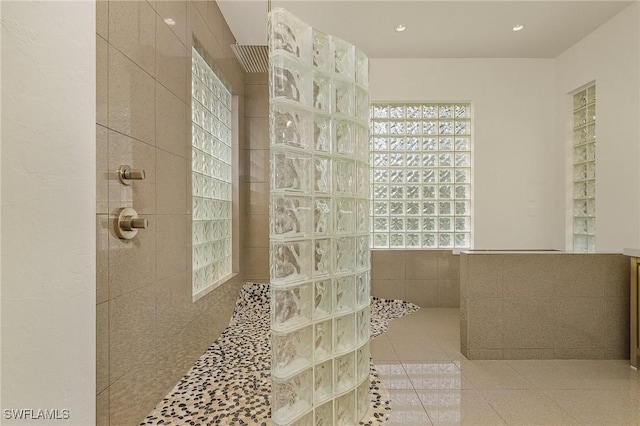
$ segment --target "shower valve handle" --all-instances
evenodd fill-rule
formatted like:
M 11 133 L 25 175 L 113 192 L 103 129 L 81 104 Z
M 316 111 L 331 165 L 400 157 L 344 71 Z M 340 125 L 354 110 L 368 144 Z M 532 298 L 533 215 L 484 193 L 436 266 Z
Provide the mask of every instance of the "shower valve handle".
M 132 180 L 144 180 L 146 175 L 145 170 L 141 169 L 131 169 L 131 167 L 127 165 L 122 165 L 118 170 L 118 177 L 121 183 L 125 185 L 130 185 Z
M 115 231 L 119 238 L 129 240 L 135 237 L 139 229 L 146 229 L 149 224 L 148 220 L 145 218 L 140 218 L 135 210 L 131 208 L 121 208 L 119 211 L 114 224 Z

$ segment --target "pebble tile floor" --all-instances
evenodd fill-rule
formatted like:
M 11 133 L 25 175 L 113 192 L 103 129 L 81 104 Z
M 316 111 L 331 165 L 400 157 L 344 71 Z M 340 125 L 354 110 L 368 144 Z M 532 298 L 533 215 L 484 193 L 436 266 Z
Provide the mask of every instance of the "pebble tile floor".
M 187 373 L 145 419 L 141 425 L 270 425 L 270 395 L 271 391 L 270 364 L 269 286 L 265 284 L 247 283 L 242 288 L 229 326 Z M 390 321 L 416 311 L 418 307 L 408 302 L 371 298 L 371 337 L 378 336 L 385 332 Z M 377 425 L 384 424 L 389 420 L 390 406 L 389 394 L 371 365 L 371 403 L 369 411 L 360 425 Z
M 408 426 L 456 424 L 475 425 L 640 425 L 640 375 L 625 360 L 535 360 L 469 361 L 459 351 L 459 309 L 423 309 L 389 323 L 389 331 L 371 341 L 372 358 L 381 379 L 388 389 L 391 401 L 391 412 L 388 424 Z

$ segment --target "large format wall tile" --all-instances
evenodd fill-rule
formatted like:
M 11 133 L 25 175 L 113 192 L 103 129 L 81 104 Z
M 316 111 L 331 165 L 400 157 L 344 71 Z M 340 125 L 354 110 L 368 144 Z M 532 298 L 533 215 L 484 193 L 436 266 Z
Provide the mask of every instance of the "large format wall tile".
M 156 41 L 155 33 L 156 29 L 156 15 L 152 7 L 145 1 L 109 1 L 109 43 L 125 55 L 152 76 L 155 71 Z
M 160 17 L 158 17 L 156 27 L 157 46 L 156 67 L 156 75 L 157 81 L 163 85 L 174 94 L 184 101 L 190 100 L 191 87 L 187 92 L 187 70 L 190 70 L 190 56 L 187 49 L 182 43 L 163 21 Z
M 161 149 L 165 150 L 186 159 L 190 159 L 191 155 L 189 133 L 187 129 L 187 122 L 188 114 L 190 110 L 188 105 L 162 85 L 156 82 L 156 146 Z
M 229 39 L 228 31 L 215 2 L 207 1 L 197 5 L 190 1 L 96 1 L 96 96 L 97 143 L 96 148 L 96 202 L 97 286 L 96 291 L 98 339 L 97 358 L 97 425 L 137 425 L 228 324 L 245 271 L 241 268 L 233 279 L 196 301 L 192 301 L 191 263 L 192 259 L 191 218 L 191 49 L 193 42 L 223 74 L 232 71 L 234 75 L 222 75 L 231 83 L 239 113 L 237 146 L 233 146 L 234 160 L 245 150 L 244 95 L 244 73 L 229 49 L 220 47 Z M 141 230 L 132 241 L 118 239 L 114 231 L 114 215 L 121 207 L 132 207 L 149 222 L 149 228 Z M 247 194 L 250 186 L 240 185 L 236 177 L 234 182 L 239 202 L 234 208 L 234 221 L 242 223 L 251 204 Z M 146 171 L 146 179 L 124 186 L 117 180 L 117 170 L 122 164 Z M 262 183 L 263 190 L 253 203 L 265 218 L 268 211 L 268 183 Z M 263 269 L 262 278 L 268 281 L 268 247 L 252 263 Z M 244 256 L 244 239 L 235 236 L 236 250 Z
M 110 378 L 111 385 L 133 369 L 135 365 L 149 364 L 153 365 L 155 361 L 155 323 L 156 319 L 155 284 L 150 284 L 135 291 L 111 300 L 109 304 L 109 352 Z
M 109 131 L 109 213 L 114 215 L 119 208 L 132 207 L 140 214 L 156 214 L 156 151 L 153 146 L 113 131 Z M 140 169 L 145 171 L 145 179 L 132 181 L 130 185 L 125 185 L 118 180 L 117 171 L 122 165 L 127 165 L 134 169 Z
M 124 134 L 151 144 L 155 144 L 155 82 L 150 75 L 112 46 L 109 50 L 109 93 L 108 100 L 109 124 L 110 128 Z

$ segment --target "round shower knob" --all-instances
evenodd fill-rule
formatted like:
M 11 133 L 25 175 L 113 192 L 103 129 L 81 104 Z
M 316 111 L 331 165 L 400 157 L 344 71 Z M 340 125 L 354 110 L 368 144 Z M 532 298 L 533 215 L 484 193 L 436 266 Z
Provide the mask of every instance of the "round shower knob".
M 115 225 L 115 231 L 119 238 L 124 239 L 131 239 L 135 237 L 139 229 L 146 229 L 148 226 L 148 220 L 144 218 L 139 218 L 137 212 L 132 208 L 123 208 L 119 210 Z

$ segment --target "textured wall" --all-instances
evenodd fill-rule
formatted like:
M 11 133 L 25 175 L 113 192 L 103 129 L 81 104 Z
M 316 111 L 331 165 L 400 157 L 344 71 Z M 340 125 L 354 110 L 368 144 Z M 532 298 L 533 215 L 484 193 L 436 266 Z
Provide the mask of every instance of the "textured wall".
M 34 409 L 58 410 L 58 416 L 66 416 L 62 410 L 68 410 L 69 419 L 58 423 L 83 426 L 94 423 L 95 325 L 95 225 L 94 210 L 95 176 L 95 5 L 91 2 L 17 2 L 2 2 L 2 103 L 1 207 L 2 229 L 0 266 L 2 284 L 1 353 L 2 409 Z M 33 420 L 10 420 L 3 411 L 1 424 L 20 424 L 47 423 Z
M 244 149 L 244 75 L 229 46 L 235 42 L 215 2 L 167 1 L 98 1 L 97 6 L 97 219 L 97 405 L 98 425 L 136 425 L 174 385 L 227 325 L 233 308 L 242 274 L 197 301 L 192 303 L 191 268 L 191 98 L 191 46 L 194 36 L 221 74 L 232 85 L 232 93 L 239 96 L 239 144 L 236 154 L 242 164 Z M 134 207 L 141 216 L 149 220 L 149 228 L 140 231 L 134 240 L 126 242 L 117 238 L 113 231 L 113 214 L 120 207 Z M 146 170 L 146 179 L 125 187 L 117 181 L 114 171 L 123 164 Z M 240 193 L 240 204 L 234 213 L 237 220 L 244 211 Z M 243 170 L 234 181 L 234 189 L 239 189 Z M 164 23 L 167 18 L 173 19 L 174 25 Z

